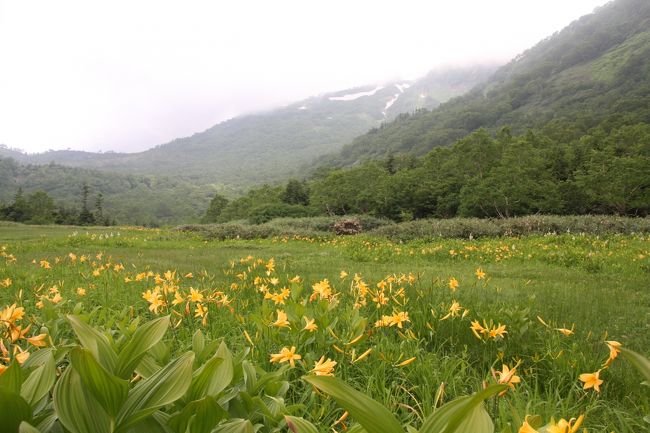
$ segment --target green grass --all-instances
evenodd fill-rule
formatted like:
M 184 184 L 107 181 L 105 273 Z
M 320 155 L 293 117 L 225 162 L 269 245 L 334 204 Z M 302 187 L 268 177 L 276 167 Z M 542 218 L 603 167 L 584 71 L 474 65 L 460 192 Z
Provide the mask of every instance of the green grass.
M 612 339 L 647 355 L 650 347 L 650 291 L 650 236 L 630 235 L 589 236 L 563 235 L 464 240 L 456 239 L 399 243 L 368 237 L 207 241 L 197 236 L 172 231 L 125 228 L 34 227 L 12 225 L 0 227 L 0 246 L 17 260 L 0 260 L 0 280 L 12 279 L 10 287 L 0 287 L 0 307 L 19 301 L 37 326 L 50 314 L 66 312 L 90 313 L 95 326 L 111 326 L 123 316 L 154 318 L 141 294 L 156 287 L 153 280 L 126 283 L 123 279 L 148 270 L 162 275 L 167 270 L 177 271 L 179 291 L 185 296 L 191 286 L 207 295 L 222 291 L 232 299 L 231 310 L 209 302 L 207 323 L 194 318 L 194 302 L 185 317 L 184 304 L 171 308 L 183 318 L 169 343 L 175 351 L 189 349 L 192 332 L 199 328 L 212 338 L 224 337 L 236 353 L 250 347 L 250 358 L 267 370 L 277 368 L 268 358 L 285 346 L 295 346 L 304 359 L 288 375 L 292 387 L 288 399 L 305 405 L 301 415 L 326 427 L 343 414 L 333 401 L 318 398 L 299 380 L 322 354 L 337 361 L 336 375 L 385 404 L 403 420 L 417 424 L 433 410 L 435 391 L 445 383 L 445 401 L 478 390 L 484 380 L 493 381 L 489 370 L 522 361 L 518 371 L 523 383 L 489 405 L 489 411 L 497 420 L 497 431 L 517 431 L 525 414 L 540 414 L 544 420 L 587 415 L 585 426 L 592 432 L 639 432 L 648 427 L 641 418 L 650 412 L 649 392 L 639 384 L 641 377 L 620 359 L 600 375 L 605 381 L 600 394 L 582 388 L 577 376 L 600 369 L 609 352 L 602 341 Z M 388 275 L 414 274 L 414 284 L 403 284 L 407 300 L 376 308 L 370 299 L 367 306 L 354 310 L 349 282 L 358 272 L 371 289 Z M 250 255 L 264 260 L 275 259 L 275 273 L 281 285 L 291 288 L 293 298 L 278 306 L 263 298 L 253 281 L 255 275 L 266 277 L 261 266 L 247 272 L 246 280 L 236 277 L 252 263 L 241 264 L 237 261 Z M 508 332 L 503 340 L 480 342 L 469 329 L 471 319 L 506 324 Z M 338 295 L 336 302 L 300 302 L 312 293 L 312 284 L 327 278 Z M 394 310 L 408 311 L 410 319 L 403 329 L 373 327 L 376 320 Z M 39 310 L 35 304 L 53 286 L 57 286 L 64 300 Z M 466 317 L 440 321 L 454 299 L 470 311 Z M 270 327 L 279 307 L 287 312 L 292 329 Z M 303 315 L 317 318 L 319 330 L 312 334 L 301 330 Z M 88 256 L 95 266 L 70 261 L 69 253 Z M 365 360 L 352 363 L 352 348 L 355 356 L 370 348 L 372 352 Z M 575 334 L 566 337 L 552 328 L 574 328 Z M 454 294 L 447 284 L 452 276 L 461 283 Z M 109 263 L 112 267 L 93 277 L 92 270 Z M 367 335 L 355 345 L 344 345 L 362 332 Z M 488 276 L 479 282 L 474 273 L 479 266 Z M 399 368 L 396 364 L 415 355 L 415 362 Z M 242 334 L 245 329 L 255 342 L 252 348 Z M 78 286 L 87 290 L 83 298 L 75 293 Z M 39 261 L 48 260 L 52 269 L 43 269 Z M 552 326 L 548 330 L 538 321 L 537 315 Z M 342 281 L 338 275 L 343 269 L 350 275 Z M 304 283 L 288 283 L 297 274 Z M 114 264 L 123 264 L 124 270 L 113 270 Z M 332 345 L 345 350 L 342 355 Z M 191 271 L 193 278 L 182 278 Z

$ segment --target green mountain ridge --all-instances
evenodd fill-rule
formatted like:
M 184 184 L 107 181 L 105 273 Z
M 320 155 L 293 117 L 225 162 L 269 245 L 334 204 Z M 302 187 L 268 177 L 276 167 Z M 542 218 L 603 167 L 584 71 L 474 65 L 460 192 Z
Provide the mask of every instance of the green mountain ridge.
M 506 124 L 518 133 L 530 128 L 540 128 L 555 122 L 562 122 L 575 131 L 576 137 L 607 120 L 626 123 L 650 122 L 650 10 L 650 2 L 643 0 L 617 0 L 600 7 L 596 11 L 577 20 L 561 31 L 542 41 L 496 71 L 493 76 L 464 95 L 452 99 L 433 110 L 398 116 L 394 121 L 355 139 L 340 151 L 318 159 L 312 166 L 324 165 L 338 167 L 351 166 L 363 160 L 382 158 L 399 153 L 422 155 L 436 147 L 449 145 L 482 127 L 493 132 Z

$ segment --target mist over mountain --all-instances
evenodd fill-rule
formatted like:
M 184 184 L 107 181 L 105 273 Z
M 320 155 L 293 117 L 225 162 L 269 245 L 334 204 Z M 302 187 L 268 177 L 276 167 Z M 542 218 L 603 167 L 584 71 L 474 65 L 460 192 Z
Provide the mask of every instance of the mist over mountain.
M 272 182 L 300 175 L 300 167 L 317 157 L 338 150 L 357 136 L 394 118 L 400 113 L 433 108 L 453 97 L 464 93 L 489 77 L 497 67 L 480 65 L 466 68 L 449 68 L 433 71 L 423 78 L 412 81 L 407 80 L 366 86 L 315 96 L 278 109 L 238 117 L 218 124 L 204 131 L 185 138 L 180 138 L 146 151 L 137 153 L 99 153 L 63 150 L 34 154 L 26 154 L 8 149 L 0 149 L 0 155 L 11 157 L 24 164 L 57 164 L 120 173 L 175 176 L 201 184 L 215 184 L 227 189 L 237 189 L 265 182 Z
M 186 138 L 181 138 L 141 153 L 91 152 L 62 150 L 29 154 L 0 145 L 0 158 L 5 158 L 0 165 L 0 200 L 8 203 L 20 186 L 28 193 L 41 190 L 70 205 L 78 204 L 81 184 L 85 182 L 95 194 L 103 193 L 106 210 L 120 222 L 151 224 L 196 221 L 202 216 L 212 195 L 218 192 L 233 196 L 257 184 L 279 182 L 294 176 L 302 176 L 301 169 L 315 158 L 341 148 L 355 137 L 394 118 L 404 111 L 434 108 L 451 97 L 462 94 L 490 76 L 497 67 L 491 66 L 476 66 L 467 68 L 450 68 L 434 71 L 418 80 L 408 80 L 358 87 L 316 96 L 273 110 L 239 117 L 220 123 L 205 131 Z

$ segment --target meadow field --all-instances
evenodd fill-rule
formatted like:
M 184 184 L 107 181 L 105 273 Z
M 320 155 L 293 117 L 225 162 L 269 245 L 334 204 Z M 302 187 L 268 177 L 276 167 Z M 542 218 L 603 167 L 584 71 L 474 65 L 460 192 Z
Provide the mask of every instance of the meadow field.
M 649 432 L 650 394 L 643 373 L 632 367 L 646 361 L 624 350 L 628 348 L 647 357 L 650 351 L 650 236 L 646 234 L 560 234 L 396 242 L 378 237 L 296 236 L 254 240 L 209 240 L 196 233 L 129 227 L 93 228 L 13 225 L 0 225 L 0 386 L 0 401 L 18 406 L 0 406 L 0 412 L 24 431 L 137 431 L 186 432 L 365 431 L 382 433 L 400 431 L 481 433 L 493 422 L 497 432 Z M 437 414 L 450 414 L 448 402 L 483 390 L 487 391 L 457 420 L 430 421 Z

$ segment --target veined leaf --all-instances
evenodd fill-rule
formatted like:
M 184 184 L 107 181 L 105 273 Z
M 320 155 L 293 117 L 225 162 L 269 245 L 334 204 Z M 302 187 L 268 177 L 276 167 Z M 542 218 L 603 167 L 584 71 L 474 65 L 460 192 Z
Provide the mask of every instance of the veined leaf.
M 40 412 L 36 418 L 34 418 L 32 422 L 39 431 L 44 432 L 48 432 L 52 431 L 54 425 L 58 417 L 53 407 L 50 405 L 51 409 L 48 409 Z
M 0 389 L 1 389 L 18 394 L 20 391 L 23 380 L 23 373 L 20 364 L 17 362 L 13 362 L 0 376 Z
M 55 385 L 53 397 L 54 405 L 59 420 L 67 430 L 73 433 L 112 433 L 112 423 L 109 416 L 99 403 L 84 387 L 79 373 L 73 367 L 67 367 Z
M 115 417 L 126 399 L 128 392 L 128 382 L 109 373 L 98 363 L 88 349 L 76 348 L 70 352 L 70 358 L 72 366 L 76 369 L 79 374 L 84 385 L 111 417 Z
M 22 421 L 20 425 L 18 431 L 18 433 L 42 433 L 38 429 L 25 421 Z
M 232 354 L 225 343 L 221 342 L 214 356 L 223 359 L 223 361 L 217 368 L 215 375 L 219 376 L 218 379 L 214 384 L 214 388 L 210 390 L 213 394 L 220 392 L 230 384 L 234 376 L 234 367 L 232 359 Z
M 241 419 L 236 419 L 220 425 L 217 428 L 213 430 L 213 433 L 254 433 L 255 431 L 253 424 L 249 420 Z
M 482 403 L 486 399 L 506 389 L 508 385 L 491 385 L 489 387 L 470 396 L 461 397 L 444 405 L 426 419 L 420 429 L 420 433 L 463 433 L 467 432 L 478 433 L 494 433 L 494 426 Z
M 328 376 L 303 376 L 303 379 L 325 393 L 333 397 L 366 431 L 376 433 L 400 433 L 404 431 L 400 424 L 390 411 L 381 404 L 336 378 Z
M 0 426 L 3 430 L 9 432 L 18 432 L 21 422 L 26 421 L 31 421 L 32 415 L 32 410 L 28 403 L 18 394 L 4 388 L 0 388 Z
M 246 387 L 247 392 L 252 393 L 257 383 L 257 373 L 254 366 L 248 361 L 244 360 L 241 364 L 242 368 L 243 376 Z
M 55 356 L 55 351 L 51 348 L 43 348 L 32 353 L 28 358 L 22 365 L 22 367 L 28 369 L 32 369 L 37 367 L 47 362 L 50 355 Z M 60 350 L 60 352 L 67 352 L 64 350 Z M 56 364 L 56 358 L 55 361 Z
M 169 419 L 168 424 L 176 433 L 210 433 L 217 423 L 221 420 L 227 418 L 229 414 L 219 405 L 214 397 L 208 396 L 203 399 L 191 402 L 185 406 L 181 412 L 173 416 Z
M 285 416 L 285 420 L 290 431 L 294 433 L 319 433 L 318 429 L 311 423 L 303 418 L 299 417 L 289 416 Z
M 135 372 L 143 378 L 147 379 L 158 371 L 163 368 L 149 355 L 145 355 L 141 360 L 137 367 L 135 368 Z
M 215 396 L 222 388 L 220 390 L 220 377 L 216 374 L 218 367 L 225 361 L 221 358 L 213 357 L 204 364 L 194 373 L 188 393 L 188 401 L 198 400 L 208 396 Z M 219 391 L 215 392 L 213 391 L 219 388 Z
M 84 322 L 79 317 L 72 315 L 68 315 L 67 318 L 70 323 L 82 346 L 90 351 L 98 362 L 108 371 L 112 373 L 115 372 L 118 360 L 116 353 L 111 346 L 107 337 Z
M 141 381 L 132 389 L 117 418 L 117 432 L 126 431 L 129 427 L 134 425 L 153 413 L 159 408 L 175 401 L 182 397 L 187 391 L 191 383 L 192 375 L 192 366 L 195 355 L 191 352 L 187 352 L 147 379 Z
M 625 359 L 629 362 L 644 376 L 647 381 L 650 381 L 650 359 L 638 353 L 620 346 L 619 350 Z
M 24 382 L 21 387 L 20 395 L 31 405 L 34 405 L 46 395 L 47 395 L 54 384 L 56 379 L 56 367 L 52 353 L 50 351 L 45 362 L 34 370 L 31 373 Z
M 141 421 L 133 426 L 129 429 L 128 433 L 174 433 L 172 429 L 171 430 L 167 424 L 167 417 L 160 411 L 156 411 L 154 414 L 145 418 Z
M 137 366 L 149 350 L 160 341 L 168 329 L 170 321 L 169 316 L 165 316 L 148 322 L 141 326 L 137 329 L 128 343 L 123 347 L 118 356 L 116 375 L 123 379 L 129 379 Z
M 193 334 L 192 341 L 192 350 L 196 355 L 200 363 L 201 361 L 201 356 L 205 347 L 205 338 L 203 334 L 200 329 L 196 329 L 198 330 Z

